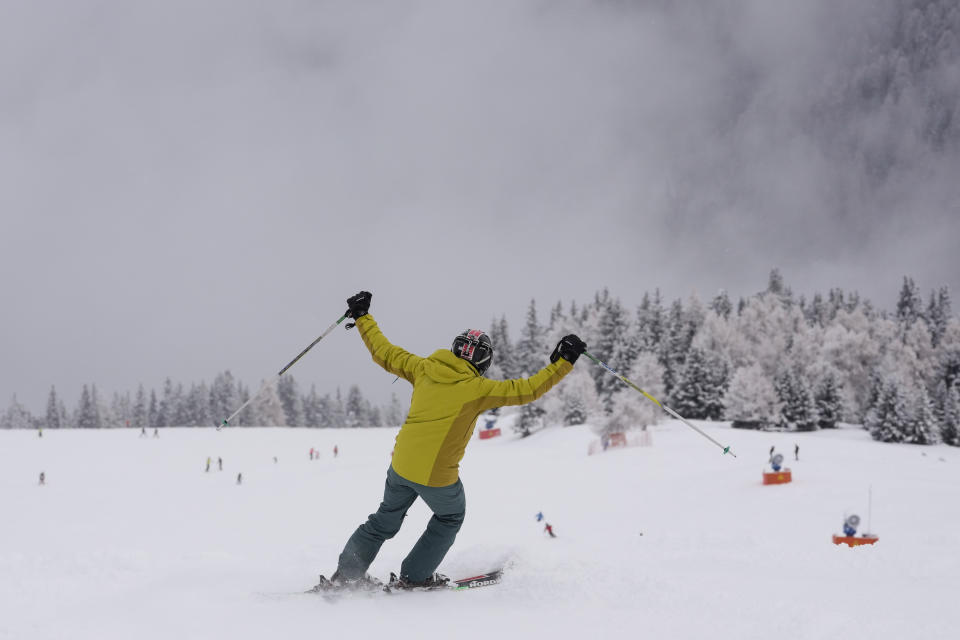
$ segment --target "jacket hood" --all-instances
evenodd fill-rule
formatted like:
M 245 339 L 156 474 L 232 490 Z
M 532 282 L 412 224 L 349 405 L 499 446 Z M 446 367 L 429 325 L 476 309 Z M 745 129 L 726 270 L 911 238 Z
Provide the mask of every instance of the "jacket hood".
M 438 349 L 423 362 L 423 372 L 433 381 L 446 384 L 458 382 L 478 377 L 478 372 L 470 363 L 457 356 L 448 349 Z

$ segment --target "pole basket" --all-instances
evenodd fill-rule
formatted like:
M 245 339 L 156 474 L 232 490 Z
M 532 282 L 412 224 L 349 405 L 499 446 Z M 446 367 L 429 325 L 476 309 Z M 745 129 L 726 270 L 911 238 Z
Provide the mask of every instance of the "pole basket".
M 879 537 L 872 534 L 862 534 L 861 537 L 851 536 L 843 536 L 833 535 L 832 538 L 833 544 L 837 545 L 841 545 L 845 544 L 850 547 L 865 545 L 871 545 L 875 543 L 879 540 Z
M 792 475 L 790 469 L 785 469 L 776 472 L 772 471 L 769 472 L 763 471 L 763 484 L 765 485 L 784 484 L 792 482 Z

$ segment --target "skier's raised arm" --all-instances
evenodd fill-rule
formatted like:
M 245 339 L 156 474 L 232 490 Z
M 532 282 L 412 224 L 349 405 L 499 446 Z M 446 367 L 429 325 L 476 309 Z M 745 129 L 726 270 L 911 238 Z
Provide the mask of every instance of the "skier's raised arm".
M 350 316 L 354 319 L 363 341 L 370 352 L 373 360 L 388 372 L 406 379 L 410 383 L 414 383 L 414 373 L 422 358 L 390 343 L 380 330 L 376 322 L 369 313 L 369 307 L 373 295 L 368 292 L 363 291 L 347 299 Z
M 487 399 L 483 404 L 491 408 L 495 406 L 521 405 L 538 399 L 571 371 L 577 359 L 586 349 L 586 345 L 577 335 L 569 334 L 560 340 L 551 355 L 549 364 L 531 377 L 498 381 L 488 380 L 490 386 Z

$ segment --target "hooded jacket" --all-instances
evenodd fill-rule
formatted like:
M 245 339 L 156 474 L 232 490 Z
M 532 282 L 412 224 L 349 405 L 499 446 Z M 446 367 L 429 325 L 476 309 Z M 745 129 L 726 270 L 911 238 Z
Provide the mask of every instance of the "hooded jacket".
M 459 466 L 479 415 L 495 407 L 524 404 L 538 399 L 572 370 L 573 365 L 561 357 L 529 378 L 498 381 L 485 378 L 467 361 L 460 358 L 448 349 L 439 349 L 426 358 L 412 354 L 390 343 L 384 336 L 372 316 L 367 314 L 357 320 L 356 325 L 375 362 L 389 372 L 405 379 L 414 386 L 409 413 L 397 437 L 392 459 L 393 470 L 408 481 L 434 487 L 447 486 L 457 482 Z

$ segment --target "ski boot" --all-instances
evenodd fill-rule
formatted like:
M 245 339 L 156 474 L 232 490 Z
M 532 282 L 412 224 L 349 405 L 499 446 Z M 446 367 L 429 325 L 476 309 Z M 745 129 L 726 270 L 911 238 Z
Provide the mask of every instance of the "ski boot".
M 329 579 L 322 575 L 320 575 L 318 584 L 306 592 L 309 593 L 323 593 L 339 591 L 378 591 L 384 588 L 383 583 L 368 574 L 356 579 L 348 579 L 341 576 L 337 570 Z
M 391 572 L 390 576 L 390 580 L 384 589 L 388 591 L 394 589 L 411 591 L 415 590 L 422 591 L 442 589 L 447 587 L 449 582 L 449 578 L 443 574 L 435 573 L 422 582 L 414 582 L 404 577 Z

